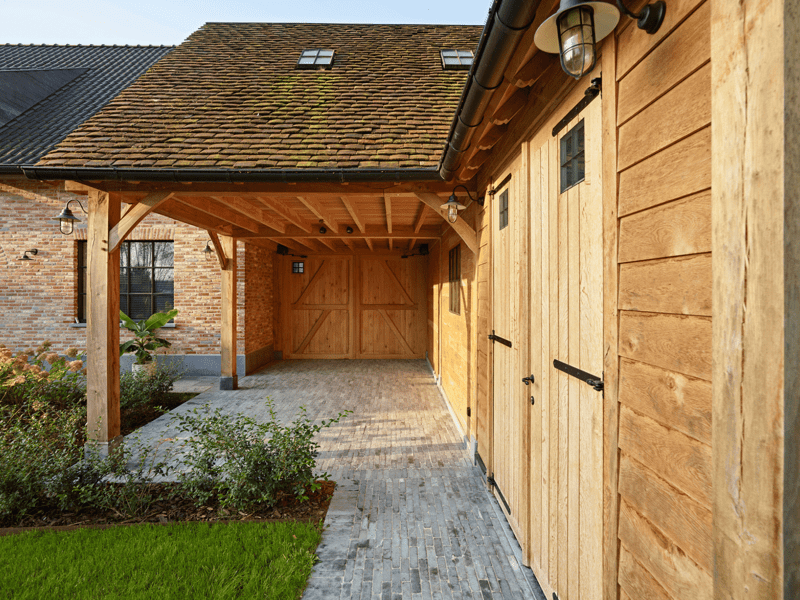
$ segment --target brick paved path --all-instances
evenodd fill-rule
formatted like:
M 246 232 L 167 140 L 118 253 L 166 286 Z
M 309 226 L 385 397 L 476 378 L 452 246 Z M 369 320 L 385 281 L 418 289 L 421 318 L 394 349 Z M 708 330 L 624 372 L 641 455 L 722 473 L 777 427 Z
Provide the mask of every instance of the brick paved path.
M 341 410 L 350 409 L 354 413 L 320 433 L 321 452 L 318 458 L 319 471 L 327 471 L 338 484 L 326 521 L 326 529 L 318 553 L 320 558 L 303 598 L 307 600 L 332 599 L 411 600 L 544 598 L 529 569 L 521 566 L 519 548 L 494 499 L 487 493 L 478 470 L 470 462 L 426 361 L 305 361 L 282 361 L 240 381 L 240 390 L 232 392 L 207 391 L 177 410 L 182 411 L 205 403 L 233 412 L 242 412 L 256 418 L 267 415 L 262 401 L 267 395 L 274 400 L 279 419 L 289 422 L 302 404 L 314 420 L 333 417 Z M 168 414 L 141 430 L 143 441 L 176 436 L 168 427 Z

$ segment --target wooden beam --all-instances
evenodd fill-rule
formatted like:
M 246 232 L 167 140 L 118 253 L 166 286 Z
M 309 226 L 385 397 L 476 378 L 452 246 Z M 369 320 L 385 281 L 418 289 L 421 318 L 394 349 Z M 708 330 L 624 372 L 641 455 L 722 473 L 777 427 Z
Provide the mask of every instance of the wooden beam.
M 256 237 L 267 237 L 271 239 L 280 239 L 284 238 L 297 240 L 324 239 L 339 239 L 343 238 L 354 239 L 363 239 L 367 238 L 378 239 L 408 239 L 412 237 L 423 239 L 432 239 L 440 237 L 441 233 L 437 226 L 425 225 L 417 233 L 412 226 L 394 227 L 390 234 L 383 226 L 377 225 L 366 226 L 366 232 L 355 231 L 351 234 L 347 234 L 343 229 L 339 234 L 333 234 L 329 232 L 323 234 L 316 231 L 308 233 L 289 231 L 283 234 L 275 233 L 263 234 L 265 233 L 252 234 L 242 233 L 239 237 L 243 238 Z
M 791 1 L 745 0 L 741 2 L 711 2 L 712 133 L 711 158 L 713 295 L 712 388 L 714 597 L 735 600 L 754 598 L 796 599 L 800 597 L 800 346 L 800 205 L 798 198 L 800 147 L 800 112 L 797 105 L 799 60 L 796 11 Z
M 480 150 L 490 150 L 503 136 L 507 130 L 507 126 L 492 126 L 484 132 L 484 133 L 475 146 Z
M 119 325 L 120 321 L 120 247 L 109 251 L 110 231 L 120 222 L 120 201 L 110 197 L 108 193 L 90 190 L 88 200 L 87 253 L 87 330 L 86 334 L 87 372 L 87 446 L 102 455 L 107 455 L 121 442 L 120 421 Z
M 374 249 L 373 244 L 370 238 L 366 237 L 364 240 L 369 248 L 370 250 L 374 252 Z
M 423 224 L 426 216 L 426 214 L 429 208 L 427 204 L 421 202 L 420 208 L 414 227 L 414 232 L 417 233 L 421 230 Z
M 207 230 L 212 230 L 223 235 L 232 235 L 234 232 L 234 227 L 227 223 L 222 223 L 219 219 L 215 219 L 203 213 L 199 213 L 182 204 L 175 198 L 171 198 L 158 207 L 155 212 L 162 215 L 199 228 Z M 244 232 L 244 230 L 238 230 Z
M 132 230 L 151 212 L 171 197 L 171 194 L 167 192 L 155 192 L 148 195 L 138 203 L 134 205 L 130 205 L 125 214 L 116 225 L 114 225 L 109 234 L 109 251 L 117 250 L 122 241 L 125 240 Z
M 285 223 L 272 216 L 260 206 L 257 200 L 238 197 L 221 197 L 211 196 L 215 200 L 237 212 L 277 231 L 284 233 L 286 229 Z
M 324 237 L 317 237 L 319 238 L 315 238 L 317 242 L 327 247 L 332 250 L 333 250 L 337 249 L 334 247 L 333 240 L 331 239 L 327 239 Z
M 219 201 L 215 200 L 210 197 L 194 197 L 190 198 L 183 196 L 177 196 L 175 199 L 186 207 L 227 222 L 233 225 L 254 233 L 259 233 L 263 231 L 258 222 L 251 218 L 240 214 L 228 208 Z
M 391 197 L 387 195 L 384 195 L 384 201 L 386 221 L 387 229 L 390 234 L 392 231 L 392 210 Z
M 417 197 L 431 208 L 444 219 L 447 224 L 449 224 L 471 251 L 476 254 L 478 253 L 478 244 L 477 235 L 474 229 L 470 226 L 460 217 L 453 223 L 449 223 L 441 211 L 442 199 L 435 194 L 422 193 L 418 193 Z
M 538 51 L 533 55 L 529 61 L 525 64 L 512 76 L 511 81 L 518 87 L 529 87 L 535 84 L 543 75 L 553 62 L 558 60 L 557 55 Z
M 227 269 L 229 257 L 225 255 L 225 252 L 219 237 L 215 232 L 211 231 L 207 231 L 213 246 L 220 265 L 221 270 L 225 270 Z
M 517 113 L 521 111 L 528 101 L 529 91 L 526 89 L 518 89 L 497 108 L 490 116 L 489 121 L 494 125 L 503 125 L 511 121 Z
M 319 219 L 324 222 L 333 233 L 338 233 L 339 226 L 337 221 L 320 205 L 318 201 L 312 199 L 307 197 L 298 196 L 298 200 L 305 206 Z
M 344 205 L 348 211 L 355 224 L 362 233 L 366 232 L 365 231 L 365 227 L 363 219 L 357 213 L 353 204 L 349 198 L 345 196 L 342 196 L 341 199 Z
M 227 258 L 225 268 L 221 270 L 221 354 L 221 361 L 220 390 L 234 390 L 238 388 L 237 362 L 237 314 L 238 310 L 237 295 L 237 261 L 236 238 L 221 235 L 220 240 L 223 254 Z
M 306 232 L 310 232 L 313 225 L 301 217 L 290 207 L 278 200 L 273 198 L 261 196 L 256 196 L 255 199 L 278 214 L 289 222 Z

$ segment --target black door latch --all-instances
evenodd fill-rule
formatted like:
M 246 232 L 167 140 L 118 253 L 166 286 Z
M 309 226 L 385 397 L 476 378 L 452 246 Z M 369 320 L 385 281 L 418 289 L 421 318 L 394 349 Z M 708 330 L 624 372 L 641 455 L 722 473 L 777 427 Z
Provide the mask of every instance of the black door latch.
M 604 391 L 604 382 L 596 376 L 570 365 L 554 359 L 553 364 L 555 368 L 586 383 L 592 387 L 595 391 L 602 392 Z
M 535 382 L 535 378 L 533 374 L 530 375 L 522 378 L 522 382 L 527 386 Z

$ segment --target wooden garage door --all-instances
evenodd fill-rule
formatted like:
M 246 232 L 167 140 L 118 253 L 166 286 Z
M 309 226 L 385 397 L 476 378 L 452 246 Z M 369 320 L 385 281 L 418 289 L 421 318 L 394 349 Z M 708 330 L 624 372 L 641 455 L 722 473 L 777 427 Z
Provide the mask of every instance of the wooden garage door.
M 426 258 L 420 256 L 403 259 L 398 255 L 353 256 L 319 255 L 305 258 L 282 257 L 280 264 L 281 328 L 285 358 L 424 358 L 427 313 L 425 288 Z

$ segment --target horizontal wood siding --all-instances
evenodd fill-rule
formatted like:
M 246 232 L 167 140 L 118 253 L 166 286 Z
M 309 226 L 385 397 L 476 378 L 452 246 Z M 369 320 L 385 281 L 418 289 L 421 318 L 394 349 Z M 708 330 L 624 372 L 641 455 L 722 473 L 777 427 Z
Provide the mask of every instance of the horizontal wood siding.
M 711 345 L 711 119 L 710 2 L 677 0 L 668 6 L 666 21 L 656 36 L 648 36 L 633 26 L 626 26 L 616 39 L 617 112 L 617 195 L 618 333 L 617 444 L 615 448 L 618 501 L 615 521 L 606 531 L 616 531 L 619 547 L 615 573 L 606 571 L 612 598 L 675 600 L 712 598 L 713 552 L 712 548 Z

